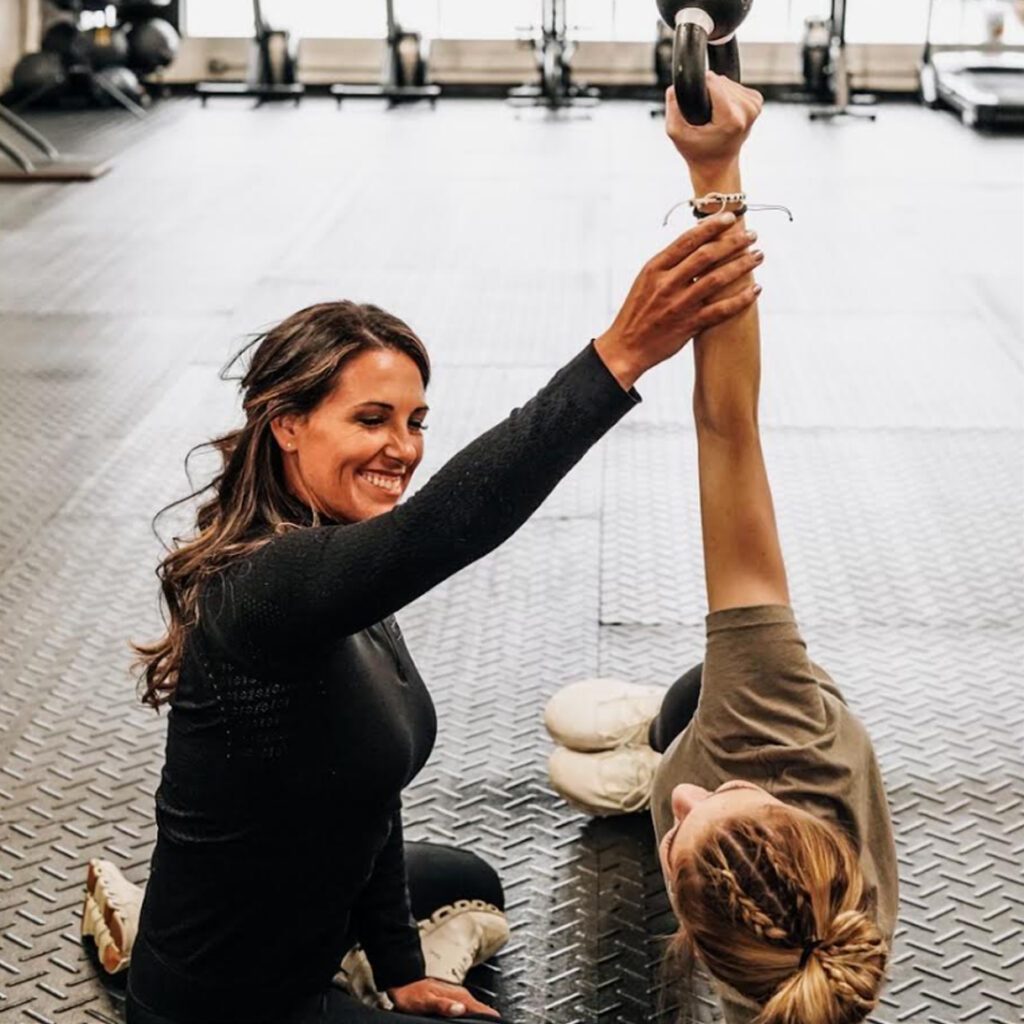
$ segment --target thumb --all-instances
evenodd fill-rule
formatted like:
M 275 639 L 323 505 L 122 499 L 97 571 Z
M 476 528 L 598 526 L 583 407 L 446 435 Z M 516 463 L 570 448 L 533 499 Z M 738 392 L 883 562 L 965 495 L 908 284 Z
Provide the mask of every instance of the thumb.
M 441 1008 L 446 1016 L 460 1016 L 465 1014 L 467 1009 L 464 1003 L 457 1001 L 451 1001 L 447 1000 L 442 1004 Z

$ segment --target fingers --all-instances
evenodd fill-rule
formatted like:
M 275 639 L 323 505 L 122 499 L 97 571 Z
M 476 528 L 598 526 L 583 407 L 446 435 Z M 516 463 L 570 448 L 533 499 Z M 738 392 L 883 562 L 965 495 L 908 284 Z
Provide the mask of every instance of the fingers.
M 447 1017 L 460 1017 L 469 1013 L 488 1016 L 499 1017 L 498 1012 L 491 1007 L 475 998 L 466 988 L 428 978 L 431 984 L 431 990 L 426 1004 L 420 1007 L 408 1008 L 411 1012 L 432 1013 Z
M 467 990 L 463 989 L 464 994 L 462 1000 L 466 1007 L 465 1012 L 469 1012 L 474 1014 L 492 1016 L 496 1017 L 500 1015 L 495 1009 L 478 1000 Z
M 752 306 L 756 301 L 762 290 L 760 286 L 755 284 L 723 299 L 706 305 L 697 316 L 694 326 L 694 333 L 697 334 L 732 318 Z
M 656 270 L 667 270 L 682 262 L 706 244 L 724 233 L 737 220 L 734 214 L 728 212 L 707 217 L 678 237 L 664 249 L 649 261 L 649 266 Z
M 752 250 L 740 255 L 708 272 L 692 285 L 688 298 L 701 303 L 709 303 L 718 292 L 752 271 L 763 262 L 763 252 Z
M 715 100 L 719 101 L 719 108 L 725 107 L 732 102 L 739 102 L 753 114 L 752 121 L 760 113 L 764 103 L 764 97 L 760 92 L 708 69 L 706 76 L 706 84 L 711 102 L 713 115 L 712 124 L 714 124 Z M 666 113 L 666 121 L 674 124 L 678 121 L 680 125 L 698 131 L 705 127 L 696 128 L 685 121 L 679 108 L 674 85 L 668 86 L 665 93 Z
M 713 102 L 715 98 L 719 97 L 726 101 L 735 99 L 759 111 L 763 105 L 763 95 L 756 90 L 746 86 L 728 77 L 709 70 L 706 77 L 706 82 L 709 95 Z
M 459 1017 L 469 1013 L 480 1015 L 498 1017 L 499 1015 L 496 1010 L 467 994 L 465 998 L 457 1000 L 442 998 L 435 999 L 434 1006 L 427 1012 L 436 1012 L 449 1017 Z
M 476 1015 L 491 1016 L 496 1018 L 500 1016 L 497 1010 L 475 999 L 471 999 L 468 1007 L 469 1011 Z
M 739 230 L 725 232 L 712 241 L 705 244 L 670 271 L 671 276 L 682 282 L 688 282 L 707 273 L 721 263 L 727 262 L 746 251 L 756 238 L 756 233 Z

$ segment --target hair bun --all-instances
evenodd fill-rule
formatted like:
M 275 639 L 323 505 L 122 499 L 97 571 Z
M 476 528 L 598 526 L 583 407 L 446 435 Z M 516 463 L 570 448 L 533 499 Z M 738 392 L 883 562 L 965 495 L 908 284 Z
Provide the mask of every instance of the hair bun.
M 823 938 L 808 941 L 803 948 L 799 966 L 766 1003 L 756 1020 L 756 1024 L 791 1024 L 796 1021 L 818 1024 L 858 1024 L 876 1007 L 887 960 L 887 944 L 877 924 L 869 914 L 860 910 L 848 910 L 837 915 L 825 930 Z
M 887 951 L 887 944 L 874 918 L 864 911 L 853 909 L 839 913 L 827 928 L 825 935 L 819 944 L 825 957 L 836 959 L 846 957 L 881 953 L 885 955 Z

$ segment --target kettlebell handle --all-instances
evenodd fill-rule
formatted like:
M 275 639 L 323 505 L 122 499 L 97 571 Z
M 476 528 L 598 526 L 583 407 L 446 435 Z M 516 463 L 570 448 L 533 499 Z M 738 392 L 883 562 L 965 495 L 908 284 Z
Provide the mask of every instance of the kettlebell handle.
M 676 98 L 681 112 L 687 122 L 696 126 L 705 125 L 711 120 L 712 108 L 706 85 L 706 73 L 709 68 L 736 81 L 740 80 L 739 48 L 734 34 L 725 40 L 709 43 L 709 34 L 714 31 L 714 21 L 700 8 L 684 8 L 676 17 L 673 53 L 673 75 Z

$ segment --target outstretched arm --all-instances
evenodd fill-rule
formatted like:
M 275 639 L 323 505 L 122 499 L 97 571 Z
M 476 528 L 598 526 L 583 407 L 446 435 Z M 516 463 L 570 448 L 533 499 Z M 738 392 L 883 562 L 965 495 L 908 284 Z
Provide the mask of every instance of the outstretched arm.
M 694 339 L 696 377 L 693 404 L 697 432 L 701 511 L 707 592 L 709 611 L 764 604 L 789 604 L 789 595 L 768 480 L 761 448 L 758 424 L 760 353 L 758 312 L 756 303 L 727 320 L 700 332 Z M 741 191 L 739 149 L 760 109 L 760 96 L 717 76 L 710 76 L 709 85 L 715 115 L 711 124 L 701 129 L 686 125 L 670 95 L 668 109 L 668 131 L 680 152 L 687 158 L 695 194 Z M 751 275 L 734 283 L 735 289 L 750 288 Z M 742 218 L 731 231 L 747 231 Z
M 757 410 L 760 369 L 758 316 L 756 306 L 719 327 L 708 330 L 695 339 L 696 384 L 694 394 L 694 412 L 697 429 L 701 511 L 706 582 L 709 611 L 753 605 L 790 603 L 786 575 L 776 526 L 771 493 L 760 442 Z
M 611 327 L 568 364 L 535 397 L 458 453 L 412 499 L 389 512 L 355 524 L 295 530 L 281 535 L 212 578 L 204 590 L 201 618 L 208 638 L 243 664 L 271 659 L 290 665 L 296 649 L 356 632 L 394 612 L 499 545 L 520 527 L 580 458 L 639 398 L 626 392 L 645 371 L 677 353 L 695 333 L 736 314 L 755 300 L 749 287 L 719 297 L 754 266 L 743 236 L 720 241 L 733 219 L 716 216 L 689 230 L 644 264 Z

